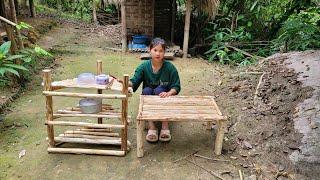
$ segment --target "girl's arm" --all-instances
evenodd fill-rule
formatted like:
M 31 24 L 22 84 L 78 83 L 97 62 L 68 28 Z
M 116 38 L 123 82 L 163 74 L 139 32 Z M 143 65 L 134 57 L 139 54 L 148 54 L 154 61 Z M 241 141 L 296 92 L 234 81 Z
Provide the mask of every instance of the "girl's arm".
M 171 89 L 171 90 L 167 92 L 163 92 L 158 95 L 162 98 L 163 98 L 171 96 L 178 94 L 177 93 L 176 89 Z

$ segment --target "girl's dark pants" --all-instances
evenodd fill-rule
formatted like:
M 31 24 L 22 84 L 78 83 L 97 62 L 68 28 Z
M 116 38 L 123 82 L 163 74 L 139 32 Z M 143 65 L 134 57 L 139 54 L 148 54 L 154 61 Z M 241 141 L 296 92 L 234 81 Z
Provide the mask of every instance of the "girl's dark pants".
M 142 92 L 142 95 L 158 95 L 163 92 L 168 92 L 168 89 L 167 88 L 162 86 L 159 86 L 153 89 L 149 87 L 145 87 Z

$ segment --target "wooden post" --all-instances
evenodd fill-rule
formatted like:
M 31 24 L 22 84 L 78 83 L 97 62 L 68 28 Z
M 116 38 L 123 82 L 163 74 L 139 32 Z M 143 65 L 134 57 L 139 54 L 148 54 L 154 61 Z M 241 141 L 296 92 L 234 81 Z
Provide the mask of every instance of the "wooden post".
M 221 121 L 217 121 L 218 126 L 218 130 L 216 134 L 215 147 L 214 151 L 216 155 L 221 155 L 222 148 L 224 136 L 225 131 L 226 127 L 226 123 L 227 124 L 225 120 L 219 120 Z
M 36 12 L 35 7 L 34 0 L 29 0 L 29 5 L 31 16 L 31 17 L 35 18 L 33 17 L 36 17 Z
M 189 33 L 190 28 L 190 24 L 191 8 L 191 0 L 186 0 L 186 11 L 185 22 L 184 35 L 183 52 L 183 58 L 187 58 L 188 52 Z
M 46 115 L 46 119 L 47 123 L 51 121 L 53 121 L 53 117 L 52 96 L 46 96 L 46 111 L 47 109 Z M 45 69 L 47 70 L 43 70 L 43 74 L 44 90 L 46 91 L 50 91 L 51 89 L 51 81 L 52 83 L 51 76 L 51 70 Z M 48 124 L 47 126 L 47 130 L 49 142 L 49 147 L 53 147 L 55 146 L 54 137 L 54 130 L 53 125 Z
M 92 20 L 94 24 L 98 24 L 97 17 L 96 8 L 96 4 L 95 0 L 92 0 L 92 9 L 93 7 L 92 13 L 92 17 L 93 19 Z
M 172 16 L 171 31 L 171 42 L 174 42 L 174 37 L 175 27 L 176 13 L 177 7 L 176 0 L 173 0 L 172 5 Z
M 97 62 L 97 75 L 103 74 L 102 73 L 102 62 L 103 61 L 99 60 Z M 98 118 L 98 124 L 102 124 L 102 118 Z M 102 94 L 102 90 L 100 89 L 96 92 L 98 92 L 98 94 Z
M 5 29 L 9 39 L 11 42 L 11 50 L 13 53 L 17 51 L 17 47 L 16 42 L 14 36 L 14 28 L 9 25 L 8 26 L 5 22 L 3 25 L 3 26 Z M 0 3 L 0 16 L 1 16 L 6 19 L 8 19 L 7 16 L 5 9 L 6 9 L 5 1 L 1 0 Z
M 17 24 L 18 23 L 17 20 L 16 13 L 16 9 L 15 0 L 11 0 L 9 1 L 11 13 L 11 20 L 15 23 Z M 16 32 L 17 38 L 19 49 L 23 49 L 24 47 L 23 42 L 21 36 L 20 30 L 16 28 Z
M 121 116 L 122 123 L 125 127 L 121 131 L 121 150 L 126 151 L 127 151 L 127 133 L 128 127 L 127 129 L 128 123 L 127 119 L 128 117 L 128 98 L 129 92 L 128 94 L 129 80 L 129 75 L 127 74 L 125 74 L 122 86 L 122 94 L 127 96 L 126 97 L 126 98 L 122 100 L 122 109 L 121 107 L 122 118 Z
M 122 39 L 121 44 L 122 42 L 122 52 L 126 52 L 127 48 L 127 32 L 126 17 L 126 7 L 125 9 L 126 0 L 121 0 L 121 19 L 122 31 L 121 35 Z
M 144 129 L 145 121 L 143 121 L 137 120 L 137 133 L 136 131 L 137 135 L 137 157 L 139 157 L 139 158 L 144 156 L 144 149 L 143 151 L 144 147 L 143 149 L 144 140 L 143 133 Z
M 208 130 L 212 130 L 212 122 L 207 122 L 206 129 Z

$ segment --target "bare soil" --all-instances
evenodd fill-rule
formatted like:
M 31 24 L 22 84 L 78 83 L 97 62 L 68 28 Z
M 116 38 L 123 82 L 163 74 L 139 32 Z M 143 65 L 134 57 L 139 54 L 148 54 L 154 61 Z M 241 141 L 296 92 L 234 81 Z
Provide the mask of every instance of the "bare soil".
M 193 58 L 187 60 L 178 58 L 173 61 L 180 74 L 182 85 L 181 95 L 213 95 L 224 114 L 229 117 L 229 121 L 222 156 L 215 156 L 213 152 L 215 131 L 205 131 L 205 124 L 193 123 L 172 123 L 170 127 L 172 131 L 173 138 L 170 143 L 145 144 L 145 156 L 141 158 L 136 158 L 136 131 L 134 118 L 129 130 L 129 139 L 134 146 L 126 157 L 119 157 L 57 154 L 50 154 L 46 152 L 47 142 L 45 141 L 46 133 L 44 122 L 45 115 L 44 98 L 41 94 L 41 75 L 36 76 L 28 91 L 13 103 L 8 113 L 0 125 L 0 179 L 44 179 L 152 179 L 217 179 L 216 174 L 224 179 L 239 179 L 239 169 L 245 179 L 307 179 L 302 175 L 297 173 L 289 158 L 290 153 L 298 151 L 302 136 L 294 130 L 293 115 L 297 104 L 311 95 L 312 89 L 307 87 L 302 87 L 294 71 L 287 68 L 284 63 L 285 57 L 278 57 L 265 59 L 258 64 L 247 67 L 234 67 L 215 63 L 209 64 L 204 60 Z M 68 24 L 54 29 L 40 40 L 39 44 L 56 52 L 58 65 L 53 68 L 54 74 L 53 78 L 57 80 L 73 77 L 82 72 L 95 72 L 95 60 L 103 60 L 103 70 L 120 77 L 125 73 L 132 74 L 136 66 L 141 62 L 138 58 L 138 54 L 123 54 L 107 51 L 103 48 L 109 43 L 103 35 L 87 29 L 80 29 L 76 25 Z M 140 90 L 129 101 L 129 112 L 132 117 L 136 117 Z M 54 101 L 57 107 L 69 106 L 77 102 L 62 98 Z M 200 155 L 220 160 L 216 161 L 193 156 L 195 152 Z M 264 73 L 256 98 L 254 98 L 258 83 L 262 73 Z M 26 155 L 19 159 L 18 155 L 24 148 Z

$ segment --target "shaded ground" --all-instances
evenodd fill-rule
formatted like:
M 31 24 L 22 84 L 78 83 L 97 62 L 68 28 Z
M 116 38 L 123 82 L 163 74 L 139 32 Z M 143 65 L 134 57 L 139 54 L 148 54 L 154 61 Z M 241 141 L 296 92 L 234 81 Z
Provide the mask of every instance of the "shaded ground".
M 246 179 L 272 179 L 279 178 L 306 179 L 303 175 L 295 173 L 295 169 L 289 158 L 289 154 L 299 150 L 301 135 L 294 130 L 293 117 L 295 106 L 311 95 L 312 89 L 301 86 L 294 71 L 287 69 L 283 63 L 285 58 L 278 57 L 269 59 L 257 66 L 244 68 L 233 68 L 216 64 L 208 64 L 204 61 L 199 59 L 190 59 L 186 60 L 178 59 L 173 62 L 178 69 L 182 83 L 182 90 L 181 95 L 214 95 L 223 113 L 230 116 L 228 130 L 223 149 L 223 155 L 219 157 L 213 156 L 213 146 L 215 131 L 205 131 L 205 124 L 191 123 L 171 124 L 173 139 L 170 143 L 145 144 L 146 152 L 144 158 L 136 159 L 136 147 L 135 126 L 133 121 L 129 129 L 129 139 L 133 145 L 132 149 L 127 156 L 123 157 L 55 154 L 48 154 L 46 150 L 47 144 L 45 140 L 46 135 L 44 98 L 41 94 L 42 90 L 40 86 L 41 76 L 36 76 L 30 85 L 29 90 L 10 107 L 11 111 L 0 124 L 0 179 L 15 179 L 19 178 L 28 179 L 86 179 L 215 179 L 210 173 L 193 165 L 183 159 L 175 163 L 174 161 L 194 152 L 204 156 L 226 160 L 227 162 L 208 160 L 191 156 L 187 159 L 226 179 L 239 179 L 238 169 L 242 171 Z M 103 61 L 103 69 L 105 73 L 110 73 L 120 77 L 125 73 L 133 74 L 134 69 L 140 62 L 137 54 L 129 54 L 125 55 L 103 50 L 107 43 L 105 38 L 89 30 L 82 30 L 69 24 L 54 29 L 38 43 L 47 48 L 51 48 L 58 55 L 52 77 L 57 80 L 74 77 L 83 72 L 95 72 L 95 63 L 98 59 Z M 74 105 L 77 100 L 65 98 L 58 98 L 54 101 L 55 109 Z M 131 116 L 136 118 L 139 91 L 129 101 L 129 111 Z M 254 96 L 261 72 L 265 72 L 260 86 L 258 95 L 254 105 Z M 24 148 L 27 154 L 19 160 L 18 155 Z

